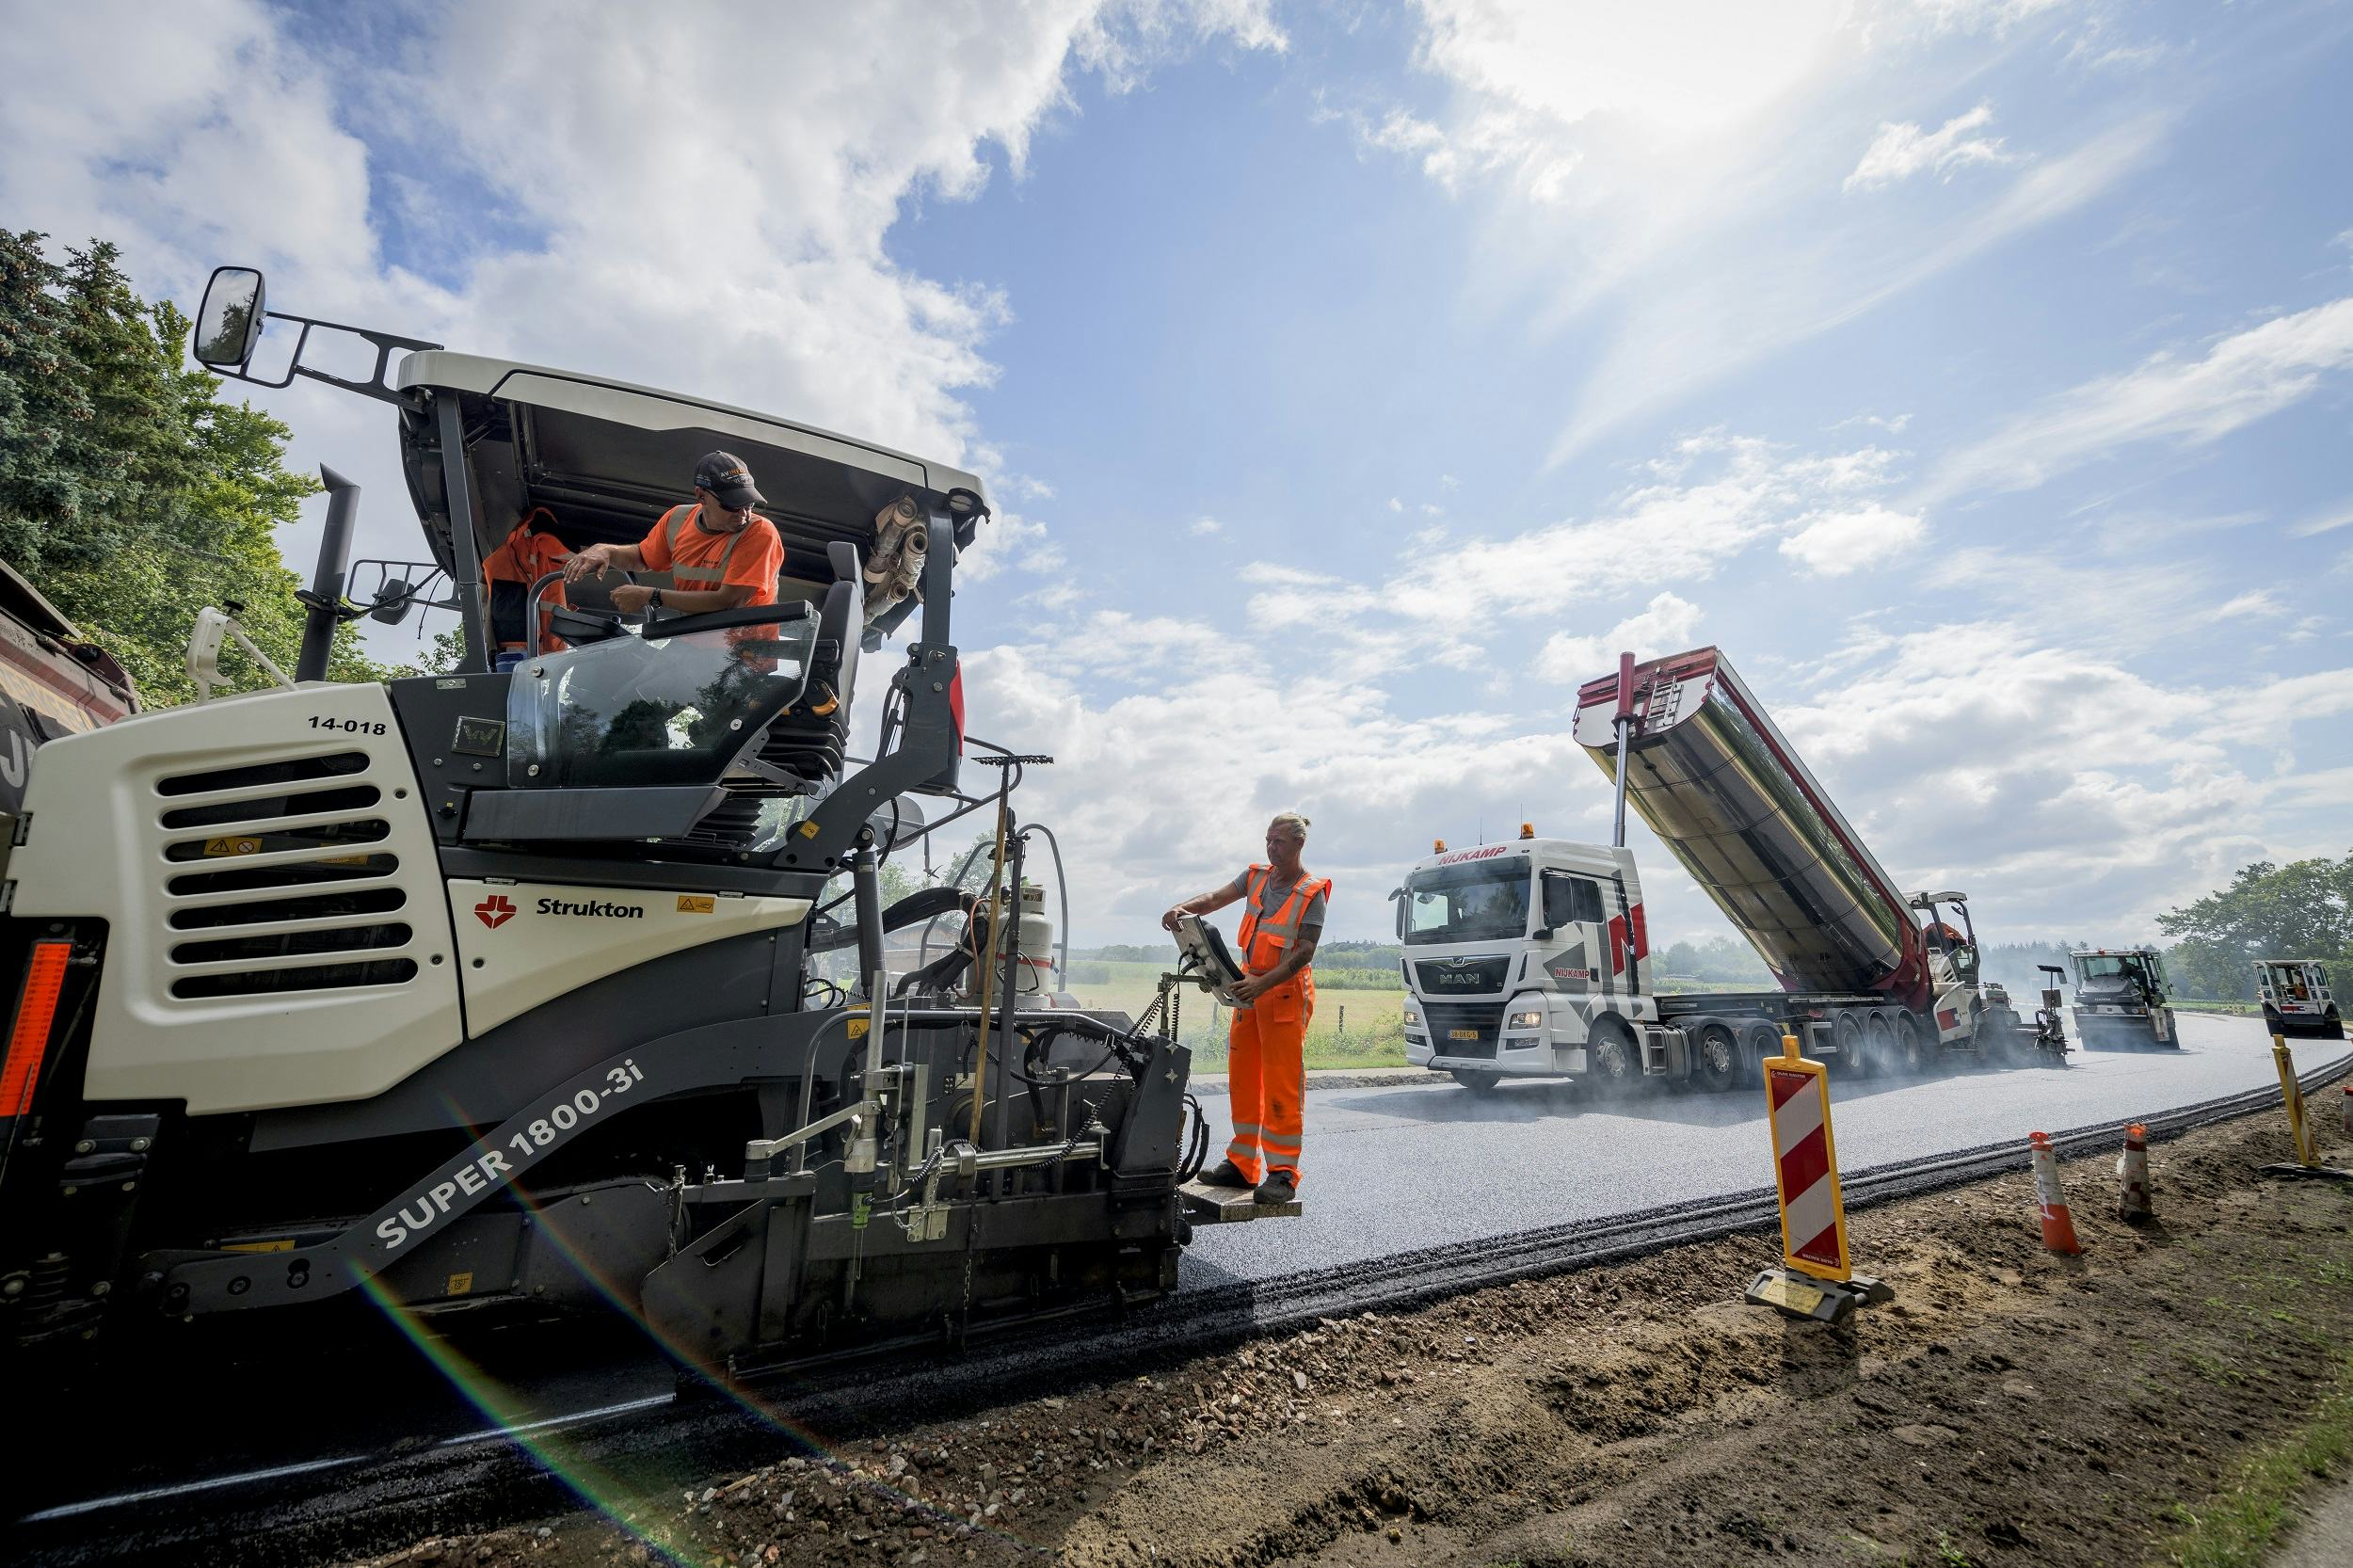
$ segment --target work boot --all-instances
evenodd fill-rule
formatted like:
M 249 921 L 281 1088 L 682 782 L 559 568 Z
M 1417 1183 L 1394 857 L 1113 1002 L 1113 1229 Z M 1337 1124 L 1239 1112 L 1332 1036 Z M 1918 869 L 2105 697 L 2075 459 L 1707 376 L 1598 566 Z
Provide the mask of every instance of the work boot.
M 1296 1177 L 1292 1172 L 1274 1168 L 1255 1190 L 1255 1202 L 1264 1205 L 1285 1204 L 1294 1201 L 1296 1193 Z
M 1252 1188 L 1255 1184 L 1231 1160 L 1225 1160 L 1200 1178 L 1209 1186 L 1223 1188 Z

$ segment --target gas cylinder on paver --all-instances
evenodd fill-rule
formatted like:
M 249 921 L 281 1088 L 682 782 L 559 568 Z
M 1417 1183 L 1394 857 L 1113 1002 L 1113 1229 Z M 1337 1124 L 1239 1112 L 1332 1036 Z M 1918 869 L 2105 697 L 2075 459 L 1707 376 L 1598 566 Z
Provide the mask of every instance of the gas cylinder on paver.
M 1786 990 L 1888 994 L 1916 1008 L 1928 1000 L 1928 972 L 1923 939 L 1899 891 L 1718 649 L 1705 648 L 1648 662 L 1634 669 L 1637 724 L 1629 748 L 1626 792 L 1637 812 L 1755 948 Z M 1576 739 L 1606 774 L 1615 774 L 1615 676 L 1588 682 L 1579 690 Z
M 1020 963 L 1016 990 L 1020 996 L 1052 990 L 1053 924 L 1045 912 L 1045 890 L 1042 885 L 1025 881 L 1020 890 L 1018 930 Z M 998 946 L 1000 958 L 1014 942 L 1015 929 L 1010 920 L 1000 929 Z

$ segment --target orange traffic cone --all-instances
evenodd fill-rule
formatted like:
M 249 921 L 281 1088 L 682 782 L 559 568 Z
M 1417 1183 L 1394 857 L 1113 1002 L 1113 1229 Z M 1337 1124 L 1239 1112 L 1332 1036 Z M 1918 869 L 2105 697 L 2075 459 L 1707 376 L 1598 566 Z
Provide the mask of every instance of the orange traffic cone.
M 2124 1148 L 2118 1164 L 2121 1183 L 2119 1208 L 2120 1219 L 2131 1224 L 2142 1223 L 2153 1218 L 2146 1150 L 2146 1129 L 2142 1124 L 2130 1124 L 2125 1130 Z
M 2046 1134 L 2038 1131 L 2030 1133 L 2035 1180 L 2040 1208 L 2043 1247 L 2050 1252 L 2072 1255 L 2082 1252 L 2059 1182 L 2055 1155 Z

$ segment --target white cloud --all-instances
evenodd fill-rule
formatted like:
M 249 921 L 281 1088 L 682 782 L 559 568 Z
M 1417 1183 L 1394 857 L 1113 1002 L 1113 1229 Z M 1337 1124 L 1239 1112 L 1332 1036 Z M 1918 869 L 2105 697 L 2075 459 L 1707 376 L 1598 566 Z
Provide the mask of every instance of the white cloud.
M 1000 507 L 992 517 L 983 522 L 972 546 L 959 554 L 957 568 L 959 580 L 976 584 L 990 580 L 1008 568 L 1038 575 L 1059 572 L 1067 565 L 1065 552 L 1050 539 L 1048 525 L 1007 508 Z
M 1897 455 L 1876 447 L 1795 457 L 1765 441 L 1713 432 L 1683 439 L 1646 470 L 1645 481 L 1619 496 L 1597 517 L 1554 522 L 1503 537 L 1452 542 L 1442 529 L 1425 530 L 1415 538 L 1432 553 L 1380 584 L 1345 582 L 1261 564 L 1243 574 L 1259 588 L 1248 604 L 1254 623 L 1270 628 L 1313 628 L 1349 656 L 1401 657 L 1410 651 L 1449 667 L 1469 668 L 1481 660 L 1485 640 L 1497 621 L 1561 615 L 1567 606 L 1664 584 L 1705 581 L 1729 568 L 1751 544 L 1862 506 L 1893 480 Z
M 2294 536 L 2308 537 L 2329 532 L 2353 524 L 2353 496 L 2348 498 L 2292 526 L 2289 531 Z
M 1898 513 L 1875 503 L 1852 509 L 1811 514 L 1801 520 L 1798 531 L 1781 542 L 1779 552 L 1801 562 L 1815 576 L 1838 576 L 1889 561 L 1917 546 L 1926 532 L 1925 519 L 1915 513 Z
M 297 28 L 287 12 L 246 0 L 165 8 L 99 0 L 10 18 L 0 42 L 10 91 L 0 99 L 0 208 L 72 244 L 94 232 L 119 240 L 139 285 L 189 302 L 215 261 L 259 263 L 280 307 L 430 338 L 468 350 L 583 369 L 776 412 L 950 462 L 995 466 L 965 395 L 994 378 L 984 347 L 1013 304 L 987 287 L 926 278 L 892 260 L 884 238 L 911 199 L 974 197 L 988 182 L 990 146 L 1019 174 L 1037 127 L 1067 107 L 1071 74 L 1092 70 L 1120 88 L 1209 39 L 1246 51 L 1285 47 L 1262 0 L 932 0 L 760 12 L 705 2 L 669 7 L 659 28 L 627 3 L 421 6 L 380 33 Z M 404 490 L 381 411 L 306 386 L 256 399 L 291 419 L 297 463 L 326 456 L 388 501 Z M 433 215 L 435 283 L 385 265 L 373 218 L 379 184 L 393 215 Z M 685 85 L 702 78 L 715 36 L 741 79 L 766 84 L 719 114 L 703 112 Z M 406 555 L 417 546 L 390 504 L 363 508 L 361 549 Z M 923 40 L 924 90 L 907 91 L 905 39 Z M 1046 487 L 1012 480 L 1001 500 L 1043 500 Z M 397 54 L 360 60 L 339 51 L 391 42 Z
M 1404 509 L 1401 500 L 1395 496 L 1391 496 L 1387 502 L 1387 507 L 1393 513 L 1401 513 Z
M 2011 422 L 1992 436 L 1942 460 L 1929 478 L 1922 499 L 1935 500 L 1969 489 L 2023 490 L 2131 444 L 2169 439 L 2191 446 L 2206 444 L 2297 402 L 2314 392 L 2326 376 L 2353 366 L 2353 296 L 2271 319 L 2222 339 L 2196 360 L 2159 353 L 2134 370 L 2087 382 Z
M 1224 524 L 1216 518 L 1205 515 L 1195 520 L 1189 527 L 1189 532 L 1195 536 L 1209 536 L 1218 535 L 1224 531 Z
M 1930 19 L 1938 29 L 2001 33 L 2022 22 L 2067 7 L 2072 0 L 1910 0 L 1916 8 Z
M 1699 606 L 1668 591 L 1655 596 L 1643 610 L 1596 635 L 1583 636 L 1559 632 L 1548 637 L 1537 655 L 1534 673 L 1542 680 L 1559 683 L 1581 682 L 1613 669 L 1617 653 L 1630 650 L 1641 660 L 1684 650 L 1692 646 L 1703 613 Z
M 1983 103 L 1946 122 L 1935 132 L 1924 132 L 1916 122 L 1881 123 L 1878 135 L 1842 187 L 1847 190 L 1868 189 L 1903 181 L 1929 169 L 1947 179 L 1960 168 L 2014 162 L 2014 155 L 2005 152 L 2003 139 L 1971 135 L 1991 123 L 1993 114 L 1992 103 Z
M 1444 187 L 1478 200 L 1469 218 L 1489 232 L 1463 291 L 1465 311 L 1521 318 L 1538 335 L 1597 323 L 1598 353 L 1580 341 L 1554 464 L 1579 454 L 1608 430 L 1657 413 L 1775 352 L 1841 326 L 2021 232 L 2080 208 L 2146 160 L 2173 111 L 2089 113 L 2076 144 L 1973 188 L 1925 221 L 1911 203 L 1840 201 L 1836 192 L 1876 123 L 1860 105 L 1973 76 L 2002 48 L 2003 12 L 1959 6 L 1929 14 L 1900 6 L 1688 0 L 1639 6 L 1571 7 L 1536 0 L 1422 0 L 1418 63 L 1446 91 L 1438 104 L 1321 117 L 1353 122 L 1362 144 L 1412 159 Z M 1993 143 L 1968 126 L 1923 135 L 1929 159 L 1984 161 Z M 1737 286 L 1727 286 L 1725 257 L 1741 257 Z
M 2149 116 L 2099 132 L 2074 150 L 2029 164 L 1984 203 L 1941 216 L 1929 224 L 1879 225 L 1857 216 L 1787 232 L 1759 233 L 1727 224 L 1659 259 L 1641 283 L 1549 456 L 1562 463 L 1611 429 L 1685 399 L 1708 385 L 1819 333 L 1858 320 L 1886 302 L 2025 232 L 2062 216 L 2097 199 L 2147 160 L 2160 142 L 2166 121 Z M 1751 258 L 1738 291 L 1721 288 L 1721 257 L 1726 248 L 1741 248 Z
M 2209 612 L 2205 618 L 2217 622 L 2231 622 L 2250 616 L 2278 616 L 2286 614 L 2287 606 L 2268 590 L 2257 589 L 2239 594 Z

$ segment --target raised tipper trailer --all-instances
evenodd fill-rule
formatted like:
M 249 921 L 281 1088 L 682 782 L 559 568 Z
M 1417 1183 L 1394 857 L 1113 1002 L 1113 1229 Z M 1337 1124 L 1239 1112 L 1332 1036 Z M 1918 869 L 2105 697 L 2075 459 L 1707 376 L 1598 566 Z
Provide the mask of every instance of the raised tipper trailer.
M 1580 689 L 1575 737 L 1619 788 L 1613 845 L 1535 838 L 1435 854 L 1414 867 L 1399 893 L 1399 929 L 1410 998 L 1405 1021 L 1407 1059 L 1482 1091 L 1509 1077 L 1572 1078 L 1619 1089 L 1648 1080 L 1720 1090 L 1756 1083 L 1757 1064 L 1789 1033 L 1846 1072 L 1918 1071 L 1946 1059 L 2037 1060 L 2061 1065 L 2066 1047 L 2053 990 L 2032 1024 L 2022 1020 L 2001 986 L 1984 980 L 1965 894 L 1948 889 L 1902 894 L 1720 651 L 1710 647 L 1635 665 Z M 1623 832 L 1629 804 L 1767 962 L 1779 990 L 1663 994 L 1655 987 L 1640 878 Z

